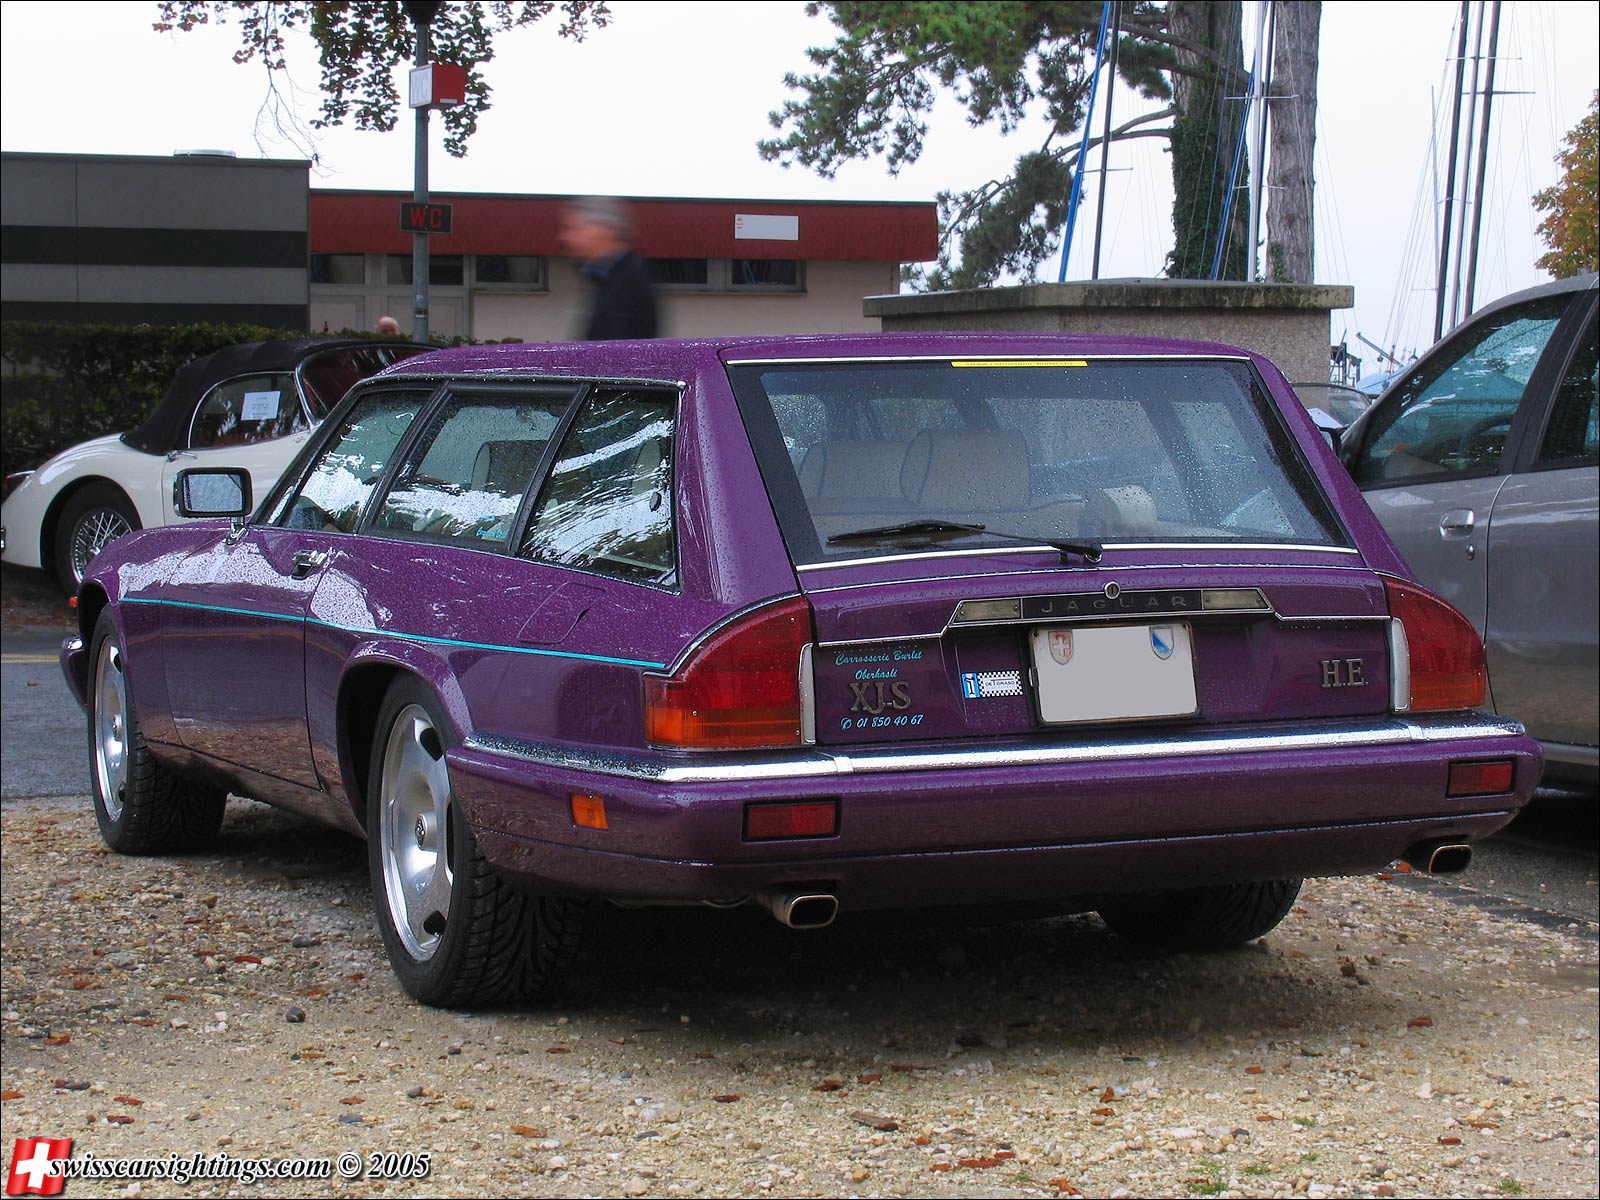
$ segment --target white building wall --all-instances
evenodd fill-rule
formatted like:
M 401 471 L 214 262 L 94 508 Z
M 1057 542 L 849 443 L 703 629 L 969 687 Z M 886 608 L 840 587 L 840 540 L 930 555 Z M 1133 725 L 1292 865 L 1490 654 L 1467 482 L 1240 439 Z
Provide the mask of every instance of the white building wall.
M 879 262 L 806 262 L 804 291 L 660 291 L 663 337 L 879 331 L 880 321 L 863 315 L 863 297 L 898 292 L 898 264 Z M 430 301 L 430 328 L 446 337 L 466 333 L 479 340 L 559 341 L 574 338 L 581 329 L 589 300 L 589 288 L 571 259 L 551 258 L 548 262 L 549 288 L 541 291 L 449 288 L 436 289 Z M 410 297 L 392 287 L 311 285 L 311 329 L 374 328 L 378 315 L 393 315 L 406 333 L 410 325 Z

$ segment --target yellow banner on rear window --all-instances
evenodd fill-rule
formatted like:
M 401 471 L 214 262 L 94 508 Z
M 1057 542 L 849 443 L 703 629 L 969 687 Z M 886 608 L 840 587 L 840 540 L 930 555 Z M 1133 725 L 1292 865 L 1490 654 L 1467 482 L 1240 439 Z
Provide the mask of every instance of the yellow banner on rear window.
M 1003 359 L 1001 360 L 953 360 L 950 365 L 955 368 L 1032 367 L 1085 367 L 1089 365 L 1088 360 L 1076 359 Z

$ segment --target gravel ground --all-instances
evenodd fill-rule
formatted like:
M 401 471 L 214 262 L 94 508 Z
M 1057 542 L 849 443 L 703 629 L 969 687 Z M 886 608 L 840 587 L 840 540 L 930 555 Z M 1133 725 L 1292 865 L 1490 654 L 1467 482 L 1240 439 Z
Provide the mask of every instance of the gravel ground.
M 565 992 L 539 1008 L 459 1014 L 419 1008 L 397 989 L 373 925 L 362 847 L 270 810 L 235 801 L 217 853 L 183 859 L 124 859 L 103 850 L 84 800 L 7 801 L 3 814 L 3 1137 L 73 1137 L 75 1158 L 225 1152 L 238 1158 L 429 1152 L 430 1177 L 245 1187 L 225 1182 L 69 1183 L 68 1195 L 483 1195 L 1370 1196 L 1595 1195 L 1597 1176 L 1597 968 L 1593 927 L 1537 925 L 1454 903 L 1442 888 L 1399 888 L 1379 877 L 1312 882 L 1279 932 L 1231 955 L 1157 958 L 1128 953 L 1091 917 L 992 926 L 859 920 L 800 935 L 755 914 L 676 909 L 597 913 L 586 951 Z

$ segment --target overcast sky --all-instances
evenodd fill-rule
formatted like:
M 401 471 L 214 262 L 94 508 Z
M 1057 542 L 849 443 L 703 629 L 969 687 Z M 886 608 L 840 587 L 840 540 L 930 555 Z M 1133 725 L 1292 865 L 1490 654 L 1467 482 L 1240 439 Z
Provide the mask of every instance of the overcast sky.
M 953 100 L 940 102 L 923 159 L 893 178 L 878 161 L 852 164 L 831 181 L 759 160 L 753 144 L 771 132 L 765 116 L 784 100 L 783 74 L 806 71 L 805 47 L 831 41 L 831 24 L 806 16 L 800 0 L 730 3 L 612 0 L 613 24 L 580 44 L 557 38 L 553 21 L 506 36 L 486 72 L 494 102 L 463 160 L 448 157 L 435 134 L 431 181 L 435 190 L 790 198 L 930 200 L 939 188 L 966 189 L 996 176 L 1040 137 L 1028 129 L 1005 139 L 993 127 L 971 130 Z M 1448 128 L 1447 65 L 1458 4 L 1443 0 L 1378 5 L 1362 0 L 1327 0 L 1322 24 L 1317 163 L 1317 281 L 1355 285 L 1357 309 L 1333 316 L 1333 340 L 1363 334 L 1407 352 L 1432 340 L 1433 188 L 1428 156 L 1435 98 Z M 6 1 L 0 6 L 0 146 L 4 150 L 167 155 L 179 148 L 225 148 L 245 157 L 295 157 L 297 149 L 258 124 L 266 83 L 261 67 L 233 65 L 237 26 L 166 35 L 153 32 L 154 0 L 90 3 Z M 1543 280 L 1530 194 L 1554 181 L 1559 140 L 1581 119 L 1600 78 L 1600 6 L 1589 1 L 1511 2 L 1504 4 L 1497 91 L 1524 92 L 1499 99 L 1492 128 L 1478 292 L 1479 303 Z M 1162 143 L 1150 139 L 1115 147 L 1107 194 L 1102 276 L 1159 275 L 1172 240 L 1170 165 Z M 413 139 L 408 115 L 391 135 L 336 129 L 320 136 L 313 187 L 410 188 Z M 1067 277 L 1089 276 L 1096 185 L 1091 176 Z M 317 111 L 316 64 L 304 44 L 290 47 L 303 115 Z M 1145 102 L 1119 90 L 1117 121 L 1144 110 Z

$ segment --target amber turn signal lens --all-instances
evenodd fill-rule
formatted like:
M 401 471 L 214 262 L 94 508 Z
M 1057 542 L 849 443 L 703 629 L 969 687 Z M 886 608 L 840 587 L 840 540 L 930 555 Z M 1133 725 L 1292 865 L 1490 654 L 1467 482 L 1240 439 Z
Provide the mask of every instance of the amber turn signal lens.
M 580 827 L 602 830 L 608 829 L 608 824 L 603 797 L 581 794 L 573 794 L 569 796 L 573 822 Z
M 1450 764 L 1447 785 L 1447 797 L 1457 798 L 1510 793 L 1514 778 L 1514 762 L 1507 760 L 1484 762 L 1455 762 Z
M 837 801 L 830 801 L 790 803 L 786 802 L 748 804 L 745 811 L 745 840 L 762 840 L 831 836 L 837 832 L 838 816 Z

